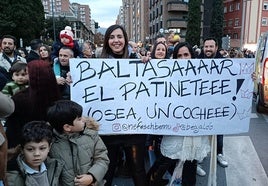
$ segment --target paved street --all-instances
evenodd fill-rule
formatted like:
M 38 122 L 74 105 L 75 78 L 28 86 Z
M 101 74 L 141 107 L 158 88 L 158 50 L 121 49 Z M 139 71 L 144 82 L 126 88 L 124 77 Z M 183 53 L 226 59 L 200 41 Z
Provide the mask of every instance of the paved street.
M 251 120 L 250 125 L 249 132 L 237 135 L 228 135 L 224 136 L 224 153 L 229 165 L 227 168 L 223 168 L 218 165 L 217 168 L 217 186 L 268 186 L 268 121 L 268 115 L 256 113 L 255 108 L 255 103 L 253 103 L 252 108 Z M 134 185 L 131 179 L 117 177 L 114 180 L 114 186 L 132 186 Z M 197 176 L 197 186 L 207 186 L 207 176 L 203 177 Z M 209 162 L 211 158 L 207 157 L 202 164 L 203 169 L 208 173 L 209 167 Z

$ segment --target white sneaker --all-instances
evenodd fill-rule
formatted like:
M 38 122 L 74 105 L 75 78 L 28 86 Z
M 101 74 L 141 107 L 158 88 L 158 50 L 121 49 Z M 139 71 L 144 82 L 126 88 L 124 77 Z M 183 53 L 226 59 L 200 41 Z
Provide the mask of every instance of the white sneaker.
M 217 157 L 217 161 L 221 167 L 222 166 L 224 168 L 228 166 L 228 163 L 225 159 L 223 155 L 224 154 L 218 154 Z
M 206 176 L 206 172 L 202 169 L 200 165 L 197 165 L 197 173 L 196 171 L 197 175 L 202 176 Z

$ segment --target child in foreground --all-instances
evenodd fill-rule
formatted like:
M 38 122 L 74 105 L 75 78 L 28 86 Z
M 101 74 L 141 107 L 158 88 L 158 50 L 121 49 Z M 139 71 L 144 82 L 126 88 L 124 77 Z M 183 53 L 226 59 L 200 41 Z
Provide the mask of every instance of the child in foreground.
M 48 155 L 50 147 L 52 140 L 52 130 L 50 126 L 46 122 L 42 121 L 33 121 L 28 123 L 23 127 L 22 134 L 22 139 L 20 144 L 22 149 L 17 159 L 18 170 L 8 171 L 7 174 L 8 185 L 11 186 L 51 186 L 51 185 L 55 186 L 59 185 L 59 177 L 61 173 L 63 166 L 60 162 L 54 159 L 49 158 Z
M 9 71 L 12 77 L 12 79 L 13 81 L 8 82 L 4 87 L 2 91 L 5 94 L 9 96 L 13 96 L 14 95 L 18 92 L 28 87 L 29 78 L 28 75 L 27 67 L 27 63 L 20 61 L 16 61 L 11 67 Z
M 80 185 L 78 186 L 87 185 L 103 185 L 103 178 L 108 168 L 109 160 L 107 154 L 108 153 L 105 145 L 99 136 L 97 131 L 89 128 L 86 124 L 85 120 L 82 116 L 82 106 L 70 100 L 60 100 L 48 109 L 47 116 L 47 120 L 51 125 L 53 127 L 54 141 L 51 147 L 50 154 L 51 157 L 62 160 L 64 163 L 63 171 L 60 180 L 61 185 L 65 186 Z

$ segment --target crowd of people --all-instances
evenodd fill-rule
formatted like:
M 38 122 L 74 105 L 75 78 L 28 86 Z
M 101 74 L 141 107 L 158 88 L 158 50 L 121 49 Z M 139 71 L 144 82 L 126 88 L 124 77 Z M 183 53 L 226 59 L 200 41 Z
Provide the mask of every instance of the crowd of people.
M 67 26 L 60 32 L 58 40 L 51 46 L 45 45 L 41 39 L 33 39 L 30 44 L 30 51 L 17 47 L 17 39 L 11 35 L 5 35 L 1 37 L 0 65 L 0 115 L 1 119 L 0 130 L 0 171 L 0 186 L 7 185 L 25 185 L 29 186 L 44 185 L 75 185 L 79 186 L 88 185 L 99 185 L 112 186 L 114 176 L 118 174 L 119 166 L 124 166 L 125 170 L 133 180 L 135 186 L 158 186 L 173 185 L 194 186 L 196 182 L 196 174 L 205 177 L 206 173 L 201 167 L 201 162 L 211 153 L 222 167 L 227 167 L 228 163 L 225 159 L 223 153 L 223 135 L 209 136 L 178 136 L 137 134 L 117 135 L 98 135 L 99 124 L 93 119 L 82 115 L 83 108 L 78 104 L 70 100 L 70 87 L 71 81 L 69 61 L 72 58 L 108 58 L 125 59 L 136 58 L 145 63 L 152 59 L 181 59 L 204 58 L 243 57 L 255 57 L 248 53 L 233 49 L 229 51 L 218 48 L 217 40 L 213 38 L 205 38 L 202 48 L 180 41 L 180 36 L 171 32 L 167 38 L 163 35 L 159 35 L 152 45 L 140 46 L 133 41 L 129 41 L 127 34 L 123 27 L 119 25 L 112 25 L 105 32 L 103 46 L 95 48 L 92 42 L 86 41 L 80 46 L 74 37 L 71 27 Z M 149 170 L 146 169 L 146 152 L 153 149 L 154 157 L 150 162 Z M 211 144 L 217 140 L 217 150 L 213 153 Z M 173 177 L 169 180 L 162 178 L 167 172 Z

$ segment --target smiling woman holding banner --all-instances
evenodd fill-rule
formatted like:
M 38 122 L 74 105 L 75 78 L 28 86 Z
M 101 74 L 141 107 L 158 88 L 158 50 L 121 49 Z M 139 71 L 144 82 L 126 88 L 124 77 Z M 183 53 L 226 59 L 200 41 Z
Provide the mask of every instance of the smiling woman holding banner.
M 105 176 L 106 182 L 105 186 L 111 186 L 117 164 L 118 156 L 119 158 L 120 148 L 124 148 L 123 149 L 125 153 L 126 161 L 128 164 L 135 186 L 147 186 L 146 181 L 145 177 L 146 177 L 144 161 L 145 149 L 145 143 L 146 135 L 137 134 L 133 135 L 103 135 L 101 136 L 106 146 L 108 151 L 108 155 L 110 162 L 108 170 Z M 128 40 L 126 32 L 121 25 L 111 25 L 107 30 L 104 37 L 104 43 L 101 55 L 101 58 L 129 58 L 129 53 Z

